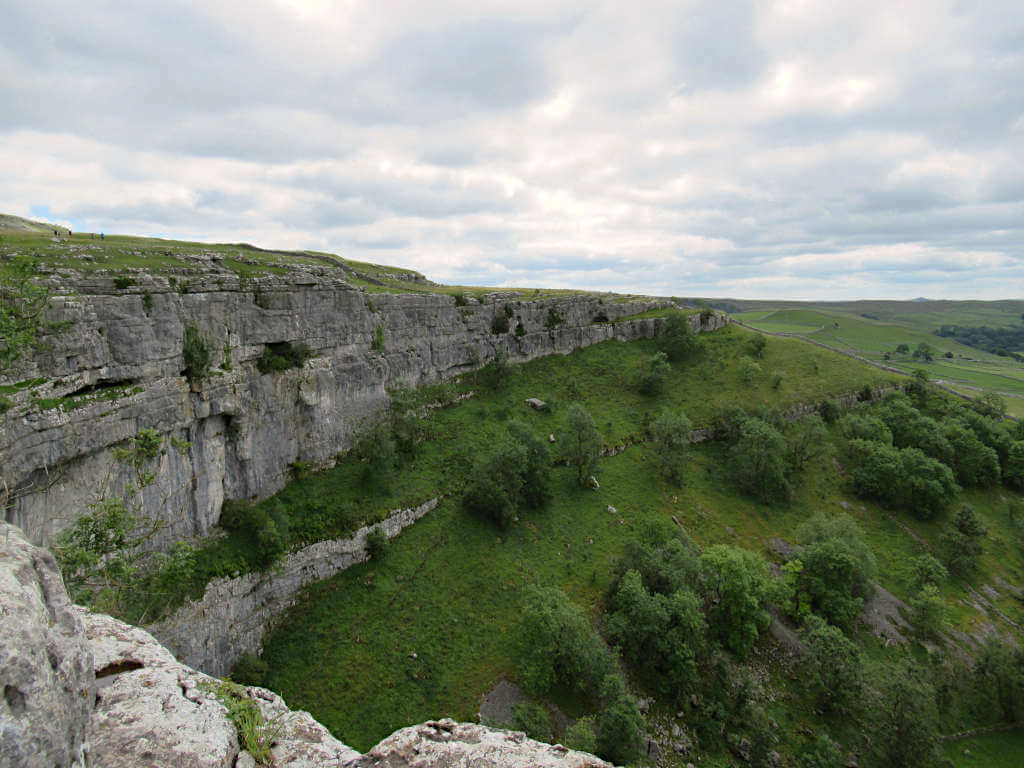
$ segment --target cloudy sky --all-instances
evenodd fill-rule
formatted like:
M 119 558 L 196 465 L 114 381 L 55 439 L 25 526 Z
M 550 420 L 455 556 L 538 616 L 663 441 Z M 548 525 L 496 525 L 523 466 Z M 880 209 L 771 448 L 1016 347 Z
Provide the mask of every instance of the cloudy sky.
M 448 283 L 512 286 L 566 286 L 663 294 L 771 298 L 1024 298 L 1024 7 L 1019 0 L 847 0 L 571 2 L 556 0 L 133 0 L 5 0 L 0 28 L 0 212 L 67 222 L 78 229 L 328 250 L 351 258 L 404 265 Z

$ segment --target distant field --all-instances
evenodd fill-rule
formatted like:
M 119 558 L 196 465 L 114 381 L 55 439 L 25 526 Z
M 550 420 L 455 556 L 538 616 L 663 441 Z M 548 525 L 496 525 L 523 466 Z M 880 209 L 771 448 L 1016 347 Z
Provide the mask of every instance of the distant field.
M 1024 365 L 1011 359 L 990 354 L 929 332 L 944 324 L 1017 323 L 1020 317 L 1016 307 L 1024 302 L 993 302 L 990 308 L 979 302 L 965 302 L 970 307 L 961 307 L 959 302 L 878 302 L 885 305 L 885 311 L 874 306 L 876 316 L 892 318 L 886 321 L 867 318 L 838 307 L 847 307 L 851 305 L 806 305 L 800 309 L 787 306 L 750 309 L 734 314 L 735 318 L 750 326 L 766 332 L 798 335 L 910 373 L 917 369 L 925 370 L 933 380 L 1024 396 Z M 924 342 L 934 350 L 934 359 L 929 362 L 895 351 L 903 343 L 912 351 Z M 935 307 L 923 312 L 889 306 L 894 304 L 920 306 L 936 304 L 946 306 L 951 314 L 945 315 Z M 970 389 L 962 389 L 965 394 L 974 394 Z

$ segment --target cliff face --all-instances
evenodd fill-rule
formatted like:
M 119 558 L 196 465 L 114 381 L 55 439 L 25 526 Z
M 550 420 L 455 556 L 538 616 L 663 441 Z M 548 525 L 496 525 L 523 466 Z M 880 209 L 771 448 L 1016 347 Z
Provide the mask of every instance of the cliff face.
M 523 296 L 494 294 L 460 307 L 452 296 L 424 293 L 367 295 L 328 269 L 305 273 L 244 279 L 229 271 L 180 281 L 138 272 L 131 287 L 119 290 L 110 276 L 54 278 L 53 319 L 68 326 L 48 339 L 48 346 L 16 374 L 18 380 L 44 379 L 12 396 L 16 406 L 0 418 L 0 470 L 7 497 L 6 519 L 24 529 L 32 542 L 46 543 L 102 494 L 119 494 L 132 480 L 131 472 L 114 460 L 112 452 L 144 428 L 154 428 L 166 439 L 154 482 L 142 492 L 144 509 L 166 523 L 153 544 L 208 534 L 225 499 L 264 497 L 284 487 L 291 462 L 329 463 L 338 451 L 348 448 L 361 423 L 387 402 L 386 388 L 437 382 L 487 361 L 502 344 L 512 361 L 523 361 L 615 338 L 625 340 L 653 336 L 660 320 L 613 321 L 658 306 L 654 300 L 621 301 L 589 295 L 529 301 Z M 193 388 L 183 375 L 183 336 L 187 325 L 196 325 L 208 340 L 212 355 L 212 375 Z M 305 342 L 315 355 L 302 368 L 261 375 L 255 363 L 269 343 Z M 510 306 L 510 329 L 523 326 L 523 333 L 491 334 L 492 319 Z M 551 310 L 562 320 L 549 328 Z M 612 322 L 593 324 L 598 315 Z M 28 408 L 33 397 L 45 402 Z
M 187 766 L 199 768 L 254 768 L 257 764 L 223 703 L 224 693 L 219 682 L 180 663 L 145 631 L 70 604 L 54 560 L 48 552 L 28 543 L 19 529 L 0 522 L 0 602 L 6 618 L 0 624 L 0 765 L 12 768 L 83 768 L 87 765 L 120 768 Z M 282 699 L 266 689 L 235 688 L 233 702 L 257 709 L 264 723 L 270 723 L 273 734 L 272 765 L 294 768 L 439 768 L 457 765 L 565 768 L 608 768 L 608 764 L 588 754 L 536 742 L 516 733 L 445 720 L 399 730 L 363 756 L 343 743 L 307 713 L 290 711 Z

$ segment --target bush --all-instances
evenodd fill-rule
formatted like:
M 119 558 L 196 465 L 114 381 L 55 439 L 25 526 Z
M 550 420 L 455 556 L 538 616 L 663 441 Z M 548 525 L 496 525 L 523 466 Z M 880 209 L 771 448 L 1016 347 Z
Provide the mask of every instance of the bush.
M 761 367 L 752 358 L 744 356 L 741 359 L 738 366 L 740 380 L 745 384 L 749 384 L 762 373 Z
M 119 276 L 114 278 L 114 282 L 115 288 L 121 290 L 129 288 L 136 283 L 135 279 L 127 276 Z
M 801 634 L 806 648 L 805 662 L 810 674 L 810 687 L 822 709 L 829 712 L 845 709 L 847 705 L 856 701 L 861 689 L 863 673 L 863 663 L 859 646 L 847 638 L 840 629 L 815 616 L 810 616 Z
M 954 518 L 945 528 L 940 538 L 940 544 L 948 570 L 963 575 L 974 569 L 982 552 L 980 539 L 987 533 L 971 506 L 963 505 Z
M 782 384 L 786 378 L 786 372 L 781 370 L 775 370 L 772 375 L 772 381 L 771 385 L 773 389 L 779 389 Z
M 386 534 L 382 528 L 377 527 L 369 531 L 366 537 L 366 549 L 370 560 L 376 562 L 383 560 L 386 556 L 390 547 L 390 542 Z
M 694 355 L 699 350 L 699 337 L 691 326 L 687 314 L 680 312 L 675 312 L 667 317 L 661 332 L 657 339 L 658 349 L 666 354 L 669 360 L 674 363 L 683 361 Z
M 0 394 L 0 415 L 4 414 L 14 406 L 14 401 L 7 397 Z
M 295 343 L 285 342 L 278 342 L 265 345 L 263 352 L 257 360 L 257 369 L 264 374 L 274 372 L 279 372 L 293 368 L 301 368 L 312 356 L 312 352 L 306 344 L 300 341 Z
M 970 428 L 957 420 L 945 425 L 944 435 L 951 448 L 951 467 L 954 471 L 957 479 L 961 484 L 980 487 L 987 487 L 998 483 L 1000 479 L 1000 466 L 997 452 L 983 443 Z
M 595 731 L 595 716 L 587 716 L 581 718 L 566 729 L 562 743 L 568 748 L 594 754 L 597 749 L 597 739 Z
M 642 394 L 650 396 L 661 394 L 672 370 L 665 352 L 658 352 L 645 362 L 639 378 L 638 389 Z
M 501 388 L 507 380 L 510 372 L 508 361 L 508 350 L 503 346 L 500 345 L 496 347 L 494 357 L 480 370 L 480 380 L 483 385 L 492 390 L 497 390 Z
M 767 338 L 759 333 L 751 338 L 748 344 L 752 357 L 759 359 L 763 359 L 764 355 L 764 351 L 767 345 Z
M 660 472 L 669 481 L 679 484 L 683 482 L 685 453 L 690 444 L 692 424 L 683 412 L 674 413 L 665 409 L 651 425 L 650 429 L 653 445 L 656 450 Z
M 821 402 L 818 407 L 818 411 L 822 418 L 827 423 L 831 423 L 837 420 L 841 412 L 838 402 L 832 399 L 826 399 Z
M 740 438 L 731 451 L 731 463 L 734 476 L 740 489 L 756 498 L 763 503 L 769 504 L 786 499 L 791 491 L 787 478 L 786 454 L 787 450 L 786 441 L 776 429 L 761 419 L 752 418 L 745 421 L 740 428 Z
M 844 414 L 838 421 L 841 434 L 848 440 L 856 439 L 873 441 L 888 445 L 893 445 L 893 434 L 887 425 L 878 417 L 852 414 Z
M 390 426 L 384 418 L 379 415 L 366 423 L 353 448 L 355 454 L 364 464 L 361 480 L 366 485 L 376 485 L 382 488 L 387 487 L 397 463 L 397 450 Z
M 196 325 L 188 325 L 185 330 L 183 344 L 184 375 L 192 382 L 199 382 L 208 375 L 210 364 L 210 346 Z
M 560 312 L 554 307 L 550 307 L 548 310 L 545 322 L 545 327 L 549 329 L 553 329 L 564 322 L 564 318 Z
M 751 552 L 726 545 L 716 545 L 703 554 L 699 562 L 699 576 L 710 636 L 742 658 L 746 657 L 761 631 L 768 628 L 771 619 L 764 609 L 768 587 L 763 562 Z
M 457 307 L 465 306 L 469 303 L 465 293 L 462 292 L 455 294 L 454 299 L 456 308 Z
M 514 726 L 515 730 L 523 731 L 528 737 L 544 742 L 550 742 L 552 738 L 550 713 L 541 705 L 531 702 L 521 702 L 513 707 Z
M 924 585 L 916 595 L 909 599 L 910 619 L 916 630 L 925 637 L 936 637 L 948 627 L 948 613 L 945 602 L 935 585 L 930 583 Z
M 1008 458 L 1004 475 L 1004 479 L 1007 484 L 1019 490 L 1024 490 L 1024 441 L 1016 441 L 1012 445 L 1008 453 Z
M 637 707 L 635 700 L 629 694 L 620 674 L 607 674 L 601 685 L 601 707 L 597 715 L 598 727 L 598 755 L 617 765 L 623 765 L 634 762 L 640 755 L 642 739 L 646 724 Z
M 463 497 L 463 506 L 467 511 L 487 517 L 501 528 L 507 528 L 522 507 L 539 508 L 547 502 L 550 496 L 550 459 L 546 443 L 534 436 L 529 427 L 521 422 L 511 422 L 505 435 L 490 452 L 482 455 L 476 461 Z
M 593 418 L 580 403 L 573 403 L 568 409 L 563 427 L 560 433 L 559 442 L 563 457 L 576 471 L 578 484 L 585 485 L 589 476 L 595 471 L 602 446 L 601 438 Z
M 499 312 L 493 316 L 490 329 L 492 334 L 497 335 L 508 333 L 510 326 L 508 317 L 505 313 Z
M 261 570 L 268 568 L 284 553 L 288 542 L 289 521 L 286 509 L 280 502 L 253 504 L 239 500 L 226 502 L 222 508 L 219 525 L 226 530 L 244 533 L 253 552 L 252 565 Z

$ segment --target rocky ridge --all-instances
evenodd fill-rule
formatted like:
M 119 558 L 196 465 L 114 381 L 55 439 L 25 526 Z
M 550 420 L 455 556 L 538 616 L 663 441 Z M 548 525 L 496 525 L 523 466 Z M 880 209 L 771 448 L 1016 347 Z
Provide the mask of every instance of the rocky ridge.
M 132 473 L 114 461 L 112 451 L 146 428 L 158 430 L 168 449 L 160 456 L 155 481 L 142 491 L 141 506 L 164 523 L 153 545 L 206 535 L 218 519 L 224 499 L 266 497 L 284 486 L 295 461 L 323 467 L 350 445 L 362 422 L 387 403 L 387 387 L 434 383 L 472 369 L 506 347 L 511 361 L 523 361 L 612 339 L 626 341 L 655 335 L 661 321 L 655 318 L 627 319 L 665 302 L 592 295 L 531 299 L 522 295 L 494 293 L 461 305 L 453 296 L 433 293 L 367 293 L 346 282 L 344 271 L 323 270 L 245 279 L 229 271 L 180 279 L 138 271 L 124 289 L 109 275 L 52 276 L 51 320 L 65 324 L 27 364 L 0 382 L 0 386 L 39 380 L 10 396 L 15 406 L 0 417 L 0 467 L 7 521 L 19 525 L 33 542 L 46 544 L 99 496 L 120 494 L 132 483 Z M 195 325 L 210 343 L 212 375 L 192 387 L 184 375 L 183 336 L 188 325 Z M 307 344 L 313 355 L 302 367 L 263 375 L 256 365 L 268 344 Z M 492 334 L 492 322 L 499 313 L 510 314 L 508 333 Z M 172 437 L 182 450 L 168 448 Z
M 248 768 L 258 764 L 246 748 L 224 704 L 224 684 L 181 663 L 146 631 L 70 604 L 51 554 L 30 544 L 16 527 L 0 522 L 0 599 L 5 621 L 0 622 L 0 684 L 5 692 L 0 704 L 0 764 L 11 768 L 130 767 Z M 555 768 L 605 768 L 610 765 L 591 755 L 534 741 L 518 733 L 444 720 L 401 729 L 363 755 L 336 739 L 308 713 L 291 711 L 280 697 L 262 688 L 235 688 L 237 700 L 258 709 L 264 723 L 271 723 L 274 736 L 268 764 L 293 768 L 434 768 L 477 765 Z

